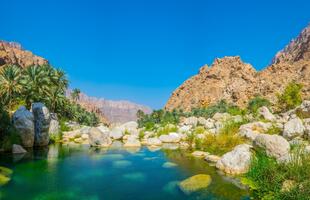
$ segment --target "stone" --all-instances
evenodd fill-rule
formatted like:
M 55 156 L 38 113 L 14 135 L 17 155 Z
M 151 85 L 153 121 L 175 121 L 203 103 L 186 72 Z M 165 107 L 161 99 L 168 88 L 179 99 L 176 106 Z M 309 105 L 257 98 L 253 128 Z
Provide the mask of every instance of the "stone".
M 138 123 L 134 121 L 129 121 L 131 122 L 127 122 L 123 124 L 120 126 L 119 127 L 120 130 L 122 130 L 123 134 L 129 133 L 130 134 L 138 135 Z
M 215 113 L 213 117 L 211 118 L 214 119 L 215 121 L 219 121 L 223 122 L 229 120 L 231 117 L 231 115 L 227 113 Z
M 28 152 L 21 146 L 16 144 L 15 144 L 13 144 L 12 149 L 12 153 L 15 154 L 24 154 Z
M 27 147 L 33 147 L 34 143 L 34 137 L 35 133 L 34 128 L 34 117 L 32 113 L 25 108 L 27 107 L 21 106 L 13 115 L 12 120 L 13 118 L 13 124 L 16 129 L 17 130 L 20 137 L 22 146 Z
M 116 127 L 112 129 L 109 133 L 109 135 L 112 139 L 117 140 L 121 139 L 123 136 L 123 131 L 119 128 Z
M 271 121 L 275 121 L 276 119 L 276 118 L 269 110 L 266 106 L 262 106 L 264 107 L 260 107 L 258 110 L 258 112 L 262 117 L 263 115 L 264 119 Z
M 172 168 L 177 167 L 177 164 L 172 162 L 166 162 L 161 166 L 164 168 Z
M 180 182 L 179 185 L 180 189 L 186 194 L 191 194 L 189 193 L 195 192 L 199 190 L 207 188 L 211 183 L 212 180 L 210 175 L 204 174 L 199 174 L 188 178 Z
M 215 124 L 215 120 L 214 120 L 210 118 L 206 119 L 202 117 L 200 117 L 198 118 L 198 122 L 201 126 L 202 125 L 207 129 L 211 129 L 215 127 L 214 122 Z
M 220 160 L 217 161 L 216 166 L 219 169 L 225 172 L 225 173 L 234 175 L 246 173 L 248 170 L 250 166 L 252 153 L 251 152 L 251 146 L 246 144 L 243 144 L 236 146 L 233 150 L 223 155 Z
M 287 159 L 289 155 L 290 148 L 290 144 L 289 143 L 286 139 L 281 136 L 277 135 L 260 134 L 255 138 L 254 143 L 254 147 L 257 148 L 261 148 L 265 150 L 268 156 L 275 157 L 278 161 L 282 161 Z
M 193 154 L 192 155 L 195 157 L 205 157 L 210 154 L 207 152 L 199 151 L 195 151 L 191 153 Z
M 35 137 L 34 142 L 34 146 L 47 146 L 49 143 L 49 128 L 51 119 L 49 111 L 47 107 L 42 103 L 38 102 L 39 103 L 33 103 L 32 106 L 32 112 L 34 116 Z
M 257 122 L 254 122 L 242 125 L 243 126 L 240 126 L 238 134 L 241 136 L 246 138 L 252 141 L 254 141 L 254 140 L 258 134 L 264 133 L 268 131 L 268 129 L 272 127 L 272 124 L 270 123 L 259 122 L 261 121 Z
M 214 163 L 218 162 L 221 158 L 221 157 L 214 155 L 206 155 L 205 159 L 207 162 Z
M 303 126 L 303 122 L 298 117 L 290 119 L 286 124 L 285 122 L 284 127 L 283 136 L 290 139 L 295 137 L 298 136 L 303 136 L 303 135 L 305 131 L 305 127 Z
M 184 125 L 182 126 L 178 129 L 180 133 L 186 133 L 190 131 L 192 127 L 191 125 Z
M 103 125 L 101 125 L 97 127 L 101 132 L 105 133 L 110 131 L 109 128 Z
M 130 138 L 129 136 L 124 145 L 124 147 L 141 147 L 141 144 L 139 140 L 135 137 L 131 136 Z
M 162 145 L 162 141 L 155 137 L 153 138 L 148 138 L 146 142 L 147 145 L 152 146 L 161 146 Z
M 89 139 L 89 135 L 84 133 L 84 134 L 81 135 L 81 138 L 84 140 L 88 140 Z
M 177 133 L 171 132 L 173 133 L 169 133 L 168 135 L 162 135 L 159 137 L 159 141 L 160 140 L 165 143 L 176 143 L 180 142 L 181 138 L 181 136 Z
M 50 119 L 49 132 L 48 130 L 49 134 L 50 135 L 58 135 L 60 131 L 60 127 L 57 115 L 56 113 L 50 113 L 51 121 Z
M 281 192 L 288 192 L 296 186 L 296 181 L 292 180 L 285 180 L 282 184 Z
M 91 146 L 98 147 L 107 147 L 111 145 L 112 143 L 112 141 L 108 134 L 106 133 L 101 132 L 98 128 L 92 127 L 89 131 L 89 142 Z
M 198 122 L 198 118 L 193 116 L 191 117 L 185 118 L 183 122 L 184 126 L 185 125 L 197 126 Z

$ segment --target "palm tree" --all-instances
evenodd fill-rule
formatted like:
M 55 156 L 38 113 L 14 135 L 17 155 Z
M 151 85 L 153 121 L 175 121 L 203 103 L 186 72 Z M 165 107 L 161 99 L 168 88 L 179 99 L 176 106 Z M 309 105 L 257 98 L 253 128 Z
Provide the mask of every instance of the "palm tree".
M 51 84 L 49 92 L 50 102 L 50 106 L 51 110 L 55 112 L 58 106 L 62 106 L 64 104 L 65 96 L 65 92 L 68 86 L 68 80 L 64 71 L 59 69 L 53 69 L 52 72 L 49 73 L 49 77 L 51 81 Z
M 15 98 L 22 92 L 21 77 L 21 71 L 19 67 L 12 65 L 11 65 L 3 67 L 0 71 L 0 92 L 1 100 L 4 105 L 8 105 L 8 108 L 11 109 L 14 98 Z
M 76 103 L 78 99 L 79 101 L 80 93 L 81 93 L 80 89 L 76 88 L 74 89 L 73 90 L 71 94 L 72 99 L 73 99 Z
M 39 66 L 32 66 L 27 68 L 23 71 L 23 77 L 21 82 L 23 86 L 25 91 L 24 92 L 25 100 L 28 107 L 30 107 L 31 103 L 34 102 L 39 101 L 43 101 L 48 99 L 49 89 L 50 91 L 51 80 L 49 76 L 47 75 L 51 72 L 49 67 Z

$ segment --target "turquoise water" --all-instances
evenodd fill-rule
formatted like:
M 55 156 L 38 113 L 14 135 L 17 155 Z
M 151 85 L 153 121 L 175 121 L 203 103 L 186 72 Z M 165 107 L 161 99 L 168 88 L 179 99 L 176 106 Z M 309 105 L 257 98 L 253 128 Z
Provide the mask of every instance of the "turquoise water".
M 223 176 L 212 167 L 202 160 L 191 157 L 185 152 L 177 150 L 159 150 L 157 151 L 144 147 L 136 149 L 123 149 L 120 144 L 115 144 L 112 148 L 108 149 L 94 150 L 84 146 L 65 146 L 53 145 L 48 148 L 34 151 L 22 157 L 11 157 L 8 155 L 0 155 L 0 166 L 11 167 L 14 171 L 11 181 L 0 189 L 0 200 L 70 200 L 74 199 L 85 200 L 157 200 L 173 199 L 178 200 L 193 199 L 197 200 L 210 199 L 225 199 L 229 200 L 238 199 L 249 199 L 247 191 L 243 190 L 236 186 L 231 179 Z M 212 183 L 207 189 L 188 195 L 184 194 L 178 187 L 178 182 L 183 180 L 189 177 L 201 173 L 205 173 L 211 175 L 212 179 Z

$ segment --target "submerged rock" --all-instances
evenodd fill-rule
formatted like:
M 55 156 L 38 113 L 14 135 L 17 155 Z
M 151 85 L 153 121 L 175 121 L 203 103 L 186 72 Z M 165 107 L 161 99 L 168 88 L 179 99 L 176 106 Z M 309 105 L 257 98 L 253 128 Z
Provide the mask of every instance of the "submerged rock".
M 21 144 L 25 147 L 33 147 L 34 143 L 34 138 L 35 134 L 34 127 L 34 117 L 32 113 L 25 108 L 27 107 L 21 106 L 13 115 L 12 120 L 13 118 L 13 124 L 15 128 L 16 128 L 21 139 Z
M 199 174 L 194 176 L 193 176 L 187 179 L 186 179 L 179 183 L 179 186 L 182 191 L 187 194 L 189 194 L 193 192 L 195 192 L 199 190 L 207 188 L 210 184 L 212 180 L 210 175 L 204 174 Z
M 205 157 L 210 154 L 207 152 L 199 151 L 195 151 L 191 154 L 195 157 Z
M 51 120 L 49 111 L 47 107 L 42 103 L 33 103 L 32 106 L 32 112 L 34 116 L 35 137 L 34 141 L 34 145 L 37 146 L 47 146 L 49 143 L 49 132 L 50 120 Z
M 235 147 L 232 151 L 227 153 L 222 156 L 220 160 L 217 161 L 216 166 L 219 169 L 225 172 L 226 173 L 235 175 L 238 174 L 246 173 L 248 170 L 250 165 L 252 153 L 251 152 L 251 146 L 246 144 L 242 144 Z
M 166 162 L 161 166 L 164 168 L 172 168 L 177 166 L 177 164 L 172 162 Z

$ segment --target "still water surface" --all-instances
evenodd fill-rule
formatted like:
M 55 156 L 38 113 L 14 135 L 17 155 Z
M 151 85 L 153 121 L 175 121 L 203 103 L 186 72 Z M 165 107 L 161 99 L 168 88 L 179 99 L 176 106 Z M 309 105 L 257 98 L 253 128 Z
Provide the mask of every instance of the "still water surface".
M 221 175 L 214 167 L 208 165 L 205 161 L 189 156 L 188 153 L 178 150 L 163 150 L 149 149 L 146 147 L 135 149 L 126 149 L 122 148 L 120 143 L 116 143 L 109 149 L 94 150 L 84 146 L 52 145 L 48 148 L 34 151 L 22 157 L 13 157 L 6 155 L 0 154 L 0 166 L 5 166 L 10 168 L 14 171 L 11 182 L 0 189 L 0 200 L 7 200 L 111 200 L 163 200 L 167 199 L 182 200 L 226 200 L 249 199 L 247 191 L 239 188 L 231 179 Z M 178 187 L 178 182 L 183 180 L 189 177 L 201 173 L 209 174 L 212 178 L 212 183 L 207 189 L 188 195 L 184 194 Z

